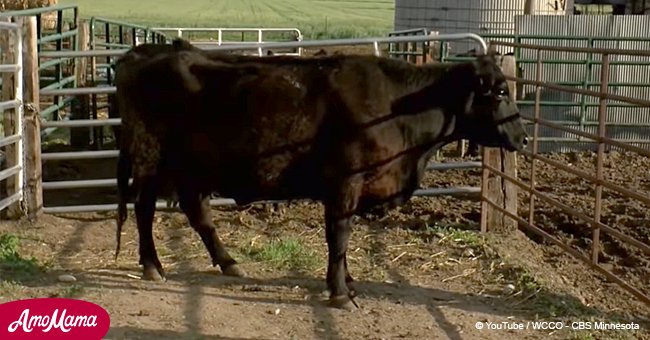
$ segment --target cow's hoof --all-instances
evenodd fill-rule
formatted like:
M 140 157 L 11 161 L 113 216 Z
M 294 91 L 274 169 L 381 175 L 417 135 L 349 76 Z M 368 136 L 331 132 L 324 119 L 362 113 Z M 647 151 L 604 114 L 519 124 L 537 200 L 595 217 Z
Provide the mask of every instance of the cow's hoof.
M 350 297 L 346 296 L 333 296 L 329 298 L 328 305 L 331 307 L 344 310 L 352 311 L 357 310 L 358 306 Z
M 145 267 L 143 270 L 143 275 L 142 279 L 144 280 L 160 282 L 165 281 L 164 274 L 156 268 L 154 267 Z
M 246 275 L 245 271 L 242 269 L 236 264 L 232 264 L 224 268 L 222 268 L 222 272 L 224 275 L 236 277 L 245 277 Z

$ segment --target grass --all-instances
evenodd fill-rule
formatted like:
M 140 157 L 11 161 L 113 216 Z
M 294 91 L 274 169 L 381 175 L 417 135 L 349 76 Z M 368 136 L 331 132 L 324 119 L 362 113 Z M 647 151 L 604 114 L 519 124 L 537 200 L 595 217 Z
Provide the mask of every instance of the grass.
M 18 296 L 26 288 L 20 283 L 32 280 L 45 271 L 46 266 L 33 257 L 27 258 L 19 254 L 20 241 L 19 237 L 10 233 L 2 233 L 0 236 L 0 296 L 9 297 Z
M 301 30 L 306 39 L 357 37 L 368 36 L 384 36 L 393 28 L 394 8 L 394 0 L 280 0 L 200 0 L 186 1 L 170 0 L 142 1 L 120 0 L 103 1 L 91 0 L 60 0 L 59 4 L 78 4 L 81 17 L 96 16 L 151 26 L 186 27 L 293 27 Z
M 299 239 L 295 238 L 288 238 L 284 239 L 280 238 L 271 240 L 260 244 L 248 244 L 242 248 L 241 253 L 247 257 L 254 261 L 263 262 L 279 270 L 306 271 L 313 270 L 318 264 L 320 260 L 316 253 L 303 245 Z
M 24 279 L 41 272 L 43 270 L 43 266 L 34 258 L 25 258 L 18 253 L 19 243 L 19 239 L 16 235 L 8 233 L 0 234 L 0 272 L 3 279 L 9 278 L 14 279 Z

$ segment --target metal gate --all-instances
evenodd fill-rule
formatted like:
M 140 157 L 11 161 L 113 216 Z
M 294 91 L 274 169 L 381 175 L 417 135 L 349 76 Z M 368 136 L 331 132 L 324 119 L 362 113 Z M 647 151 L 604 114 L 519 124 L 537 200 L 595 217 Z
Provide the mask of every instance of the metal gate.
M 0 201 L 0 211 L 24 200 L 24 176 L 23 127 L 23 101 L 22 30 L 17 24 L 1 21 L 0 26 L 0 34 L 4 43 L 2 47 L 3 57 L 13 60 L 0 65 L 0 71 L 3 77 L 3 97 L 0 102 L 0 109 L 3 119 L 4 131 L 3 136 L 0 140 L 0 147 L 4 152 L 4 161 L 0 171 L 0 181 L 6 180 L 7 189 Z

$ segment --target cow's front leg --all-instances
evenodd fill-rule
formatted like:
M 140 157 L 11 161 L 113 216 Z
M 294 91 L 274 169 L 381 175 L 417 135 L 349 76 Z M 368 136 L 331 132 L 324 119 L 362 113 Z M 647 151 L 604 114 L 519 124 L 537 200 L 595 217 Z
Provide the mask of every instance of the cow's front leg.
M 140 181 L 138 186 L 139 190 L 135 203 L 135 210 L 136 220 L 139 236 L 139 247 L 140 263 L 143 267 L 143 280 L 163 281 L 165 277 L 164 272 L 156 251 L 152 232 L 157 194 L 156 176 L 147 176 Z
M 212 259 L 213 266 L 219 265 L 224 275 L 241 277 L 245 276 L 245 272 L 237 266 L 236 262 L 230 255 L 225 248 L 217 233 L 215 225 L 212 221 L 209 203 L 210 198 L 209 194 L 202 198 L 197 186 L 189 183 L 186 183 L 179 188 L 180 208 L 186 215 L 192 228 L 199 234 Z
M 338 308 L 351 309 L 356 303 L 352 300 L 354 296 L 351 286 L 352 278 L 348 272 L 346 254 L 351 231 L 351 220 L 357 208 L 364 179 L 360 176 L 353 176 L 333 187 L 338 188 L 338 192 L 335 192 L 325 204 L 325 209 L 326 239 L 328 247 L 328 258 L 327 285 L 330 292 L 330 305 Z

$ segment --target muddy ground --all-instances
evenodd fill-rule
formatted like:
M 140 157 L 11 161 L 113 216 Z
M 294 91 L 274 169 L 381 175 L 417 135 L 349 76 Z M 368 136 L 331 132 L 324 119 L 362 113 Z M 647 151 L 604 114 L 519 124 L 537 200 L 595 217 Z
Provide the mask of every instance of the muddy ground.
M 68 296 L 92 301 L 109 310 L 112 325 L 106 339 L 438 339 L 650 339 L 650 307 L 553 245 L 530 233 L 478 235 L 480 212 L 478 197 L 460 197 L 415 198 L 381 218 L 365 216 L 356 219 L 348 255 L 351 274 L 355 278 L 361 309 L 352 312 L 329 309 L 324 304 L 326 252 L 321 205 L 302 201 L 273 212 L 261 206 L 213 209 L 214 220 L 227 247 L 248 273 L 248 278 L 228 278 L 212 267 L 199 237 L 188 226 L 184 216 L 177 212 L 157 212 L 154 232 L 157 248 L 169 280 L 163 284 L 139 280 L 136 230 L 132 213 L 124 229 L 121 257 L 114 261 L 115 235 L 114 213 L 47 215 L 35 222 L 0 221 L 0 234 L 17 236 L 16 256 L 0 259 L 0 301 L 39 296 Z M 605 266 L 645 293 L 650 294 L 649 256 L 602 232 L 600 258 Z M 536 188 L 569 206 L 593 217 L 594 188 L 590 183 L 538 162 Z M 605 189 L 603 193 L 602 221 L 612 227 L 650 245 L 648 206 Z M 535 206 L 535 225 L 589 256 L 592 234 L 587 225 L 538 200 Z M 610 152 L 605 158 L 605 178 L 648 195 L 650 188 L 649 159 L 627 154 Z M 44 166 L 44 180 L 65 180 L 115 177 L 115 159 L 88 161 L 47 161 Z M 98 189 L 45 191 L 45 206 L 115 203 L 115 188 Z M 479 186 L 480 169 L 429 172 L 422 187 Z M 564 321 L 568 327 L 558 331 L 475 329 L 476 321 L 526 322 L 535 320 Z M 588 331 L 571 329 L 570 323 L 583 321 L 636 322 L 642 327 L 639 331 Z M 587 153 L 545 155 L 585 171 L 594 171 L 595 156 Z M 519 156 L 519 178 L 530 179 L 530 160 Z M 528 217 L 528 195 L 520 194 L 520 216 Z M 46 147 L 50 152 L 70 150 L 53 139 Z M 458 161 L 449 146 L 440 161 Z M 67 283 L 58 281 L 59 274 L 72 274 L 77 282 Z

